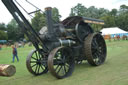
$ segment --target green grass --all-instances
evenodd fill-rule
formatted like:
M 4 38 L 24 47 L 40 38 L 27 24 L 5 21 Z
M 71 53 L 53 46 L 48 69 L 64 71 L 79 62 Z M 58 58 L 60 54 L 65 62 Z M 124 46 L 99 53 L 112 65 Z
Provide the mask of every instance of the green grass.
M 72 76 L 69 77 L 64 79 L 59 80 L 53 77 L 49 72 L 46 74 L 39 76 L 34 76 L 27 71 L 25 63 L 26 61 L 26 57 L 31 50 L 35 48 L 32 47 L 18 48 L 18 53 L 20 61 L 21 62 L 17 62 L 15 59 L 15 63 L 11 63 L 12 59 L 12 50 L 10 47 L 4 48 L 0 51 L 0 64 L 12 64 L 16 66 L 16 69 L 17 71 L 15 75 L 11 77 L 0 77 L 0 85 L 128 85 L 128 41 L 116 41 L 108 42 L 107 40 L 107 48 L 108 52 L 107 54 L 107 58 L 104 64 L 100 66 L 96 67 L 94 67 L 90 66 L 87 62 L 75 66 L 75 69 L 72 75 Z

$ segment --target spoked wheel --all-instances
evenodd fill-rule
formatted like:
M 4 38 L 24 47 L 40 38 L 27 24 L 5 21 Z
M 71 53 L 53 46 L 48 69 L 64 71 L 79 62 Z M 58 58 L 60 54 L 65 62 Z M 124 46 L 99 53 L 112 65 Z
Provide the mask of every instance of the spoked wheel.
M 106 44 L 104 39 L 101 34 L 97 33 L 92 33 L 94 34 L 89 34 L 87 38 L 86 36 L 84 43 L 85 53 L 88 63 L 92 65 L 93 66 L 97 66 L 103 64 L 106 58 L 107 51 L 106 48 Z
M 71 48 L 65 47 L 60 47 L 53 49 L 50 53 L 48 59 L 48 66 L 49 70 L 52 74 L 54 76 L 59 79 L 61 79 L 67 77 L 71 75 L 74 69 L 74 63 L 75 65 L 74 60 L 74 59 L 72 55 L 70 54 L 72 53 L 70 49 Z
M 46 60 L 44 56 L 41 56 L 41 54 L 39 54 L 37 50 L 33 50 L 28 56 L 26 62 L 26 64 L 28 71 L 34 75 L 40 75 L 48 72 L 47 59 Z

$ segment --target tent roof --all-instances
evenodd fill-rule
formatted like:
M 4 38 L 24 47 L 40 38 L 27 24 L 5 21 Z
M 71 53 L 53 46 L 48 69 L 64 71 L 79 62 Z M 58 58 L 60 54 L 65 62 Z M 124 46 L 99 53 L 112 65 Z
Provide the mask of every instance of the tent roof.
M 128 32 L 125 31 L 117 27 L 113 27 L 111 28 L 104 28 L 99 32 L 102 32 L 102 35 L 115 34 L 117 34 L 128 33 Z

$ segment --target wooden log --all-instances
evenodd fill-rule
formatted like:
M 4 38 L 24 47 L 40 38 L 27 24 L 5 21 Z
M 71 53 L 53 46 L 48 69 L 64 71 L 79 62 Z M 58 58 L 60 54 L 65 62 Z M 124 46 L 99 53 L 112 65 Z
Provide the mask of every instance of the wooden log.
M 10 65 L 0 64 L 0 76 L 7 76 L 8 77 L 12 76 L 16 73 L 16 69 L 14 65 Z

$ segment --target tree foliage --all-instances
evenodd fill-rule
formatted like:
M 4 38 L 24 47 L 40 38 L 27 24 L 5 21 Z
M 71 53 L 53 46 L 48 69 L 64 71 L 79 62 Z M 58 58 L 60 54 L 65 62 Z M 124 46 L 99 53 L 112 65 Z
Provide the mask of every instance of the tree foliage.
M 55 7 L 53 8 L 52 9 L 52 16 L 53 20 L 55 23 L 60 21 L 61 15 L 59 14 L 59 10 Z
M 120 8 L 120 10 L 125 11 L 123 12 L 128 11 L 128 6 L 124 5 L 121 5 Z
M 124 13 L 120 15 L 117 17 L 116 23 L 117 21 L 117 26 L 124 30 L 128 31 L 128 13 Z
M 70 16 L 84 16 L 85 14 L 85 12 L 87 8 L 81 4 L 79 2 L 75 7 L 71 8 L 71 11 Z
M 39 12 L 35 13 L 35 14 L 34 18 L 31 19 L 33 20 L 31 20 L 33 28 L 34 28 L 38 33 L 40 29 L 44 26 L 46 26 L 46 15 L 44 13 Z M 59 11 L 55 6 L 53 9 L 52 7 L 52 14 L 53 22 L 55 22 L 55 23 L 60 21 L 61 14 L 60 16 Z
M 115 27 L 116 26 L 114 18 L 114 16 L 105 16 L 100 18 L 100 19 L 104 20 L 105 24 L 106 25 L 102 26 L 106 28 L 107 27 Z
M 8 39 L 7 30 L 6 32 L 7 29 L 5 24 L 4 23 L 0 23 L 0 40 L 7 40 Z
M 104 26 L 94 25 L 91 26 L 96 28 L 93 29 L 97 29 L 99 30 L 104 27 L 115 27 L 115 26 L 119 27 L 124 30 L 128 30 L 128 6 L 124 5 L 121 5 L 119 10 L 115 9 L 113 9 L 110 11 L 106 9 L 102 8 L 97 8 L 94 6 L 90 6 L 92 7 L 87 8 L 83 5 L 79 3 L 80 4 L 78 4 L 72 8 L 71 7 L 71 11 L 70 16 L 80 16 L 92 18 L 100 19 L 104 20 L 105 24 Z
M 110 11 L 110 15 L 115 17 L 116 16 L 118 11 L 116 10 L 118 9 L 113 9 Z
M 0 23 L 0 30 L 6 31 L 6 25 L 4 23 Z
M 0 31 L 0 40 L 7 40 L 8 38 L 8 36 L 6 32 L 1 30 Z
M 8 24 L 7 27 L 7 31 L 8 39 L 11 40 L 18 41 L 22 38 L 24 38 L 23 31 L 22 33 L 21 29 L 17 23 L 13 18 Z
M 107 11 L 109 10 L 102 8 L 99 9 L 94 6 L 92 6 L 88 8 L 87 8 L 83 5 L 79 3 L 77 5 L 72 8 L 71 7 L 71 11 L 70 16 L 81 16 L 95 18 L 100 18 L 100 17 L 105 15 L 109 12 Z
M 36 12 L 38 13 L 35 13 L 35 17 L 34 18 L 33 17 L 31 21 L 32 23 L 32 27 L 37 31 L 39 31 L 42 27 L 46 25 L 46 22 L 45 15 L 40 12 Z

